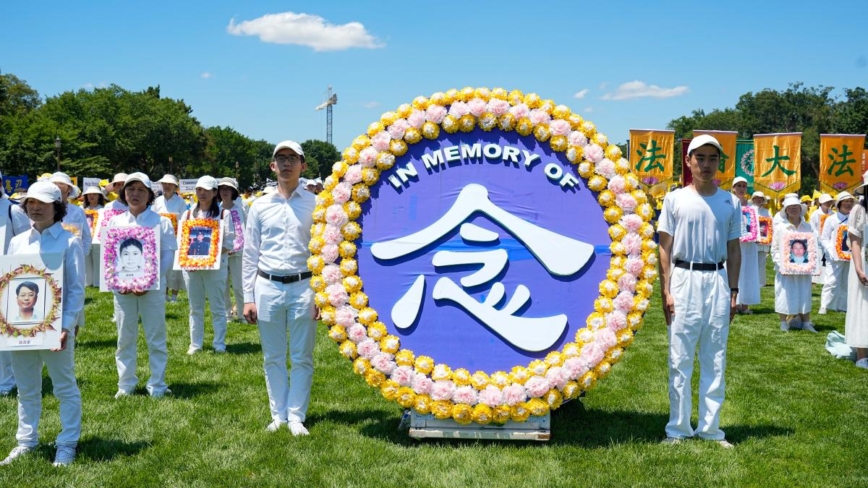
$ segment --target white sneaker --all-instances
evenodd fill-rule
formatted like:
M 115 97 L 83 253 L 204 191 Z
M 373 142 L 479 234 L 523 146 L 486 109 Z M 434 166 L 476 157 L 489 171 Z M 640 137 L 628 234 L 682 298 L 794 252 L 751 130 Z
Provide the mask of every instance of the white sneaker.
M 825 308 L 820 308 L 818 312 L 819 315 L 826 315 L 827 313 L 827 309 Z
M 301 422 L 295 422 L 289 423 L 289 428 L 293 436 L 305 436 L 309 435 L 309 432 L 304 426 Z
M 803 322 L 802 325 L 802 330 L 804 330 L 813 333 L 818 333 L 818 332 L 814 327 L 812 323 L 808 322 Z
M 717 442 L 722 448 L 727 449 L 733 449 L 734 447 L 735 446 L 726 440 L 721 440 Z
M 193 355 L 201 351 L 201 349 L 194 346 L 191 346 L 188 348 L 187 355 Z
M 130 396 L 133 393 L 120 389 L 116 392 L 116 393 L 114 397 L 115 399 L 119 399 Z
M 266 431 L 271 432 L 277 432 L 284 425 L 287 423 L 275 420 L 274 420 L 266 427 Z
M 783 332 L 788 332 L 789 330 L 789 326 L 786 322 L 782 322 L 780 325 L 780 330 Z
M 10 453 L 4 460 L 0 461 L 0 465 L 7 465 L 11 463 L 16 459 L 33 451 L 35 448 L 24 446 L 19 445 L 13 449 Z
M 855 366 L 859 368 L 866 369 L 868 369 L 868 358 L 864 358 L 857 361 L 856 360 Z
M 72 464 L 75 458 L 76 454 L 76 448 L 72 446 L 58 446 L 53 466 L 57 467 L 61 467 L 68 466 Z
M 679 438 L 668 437 L 661 441 L 662 446 L 663 445 L 673 445 L 680 444 L 683 440 Z
M 166 390 L 160 391 L 151 392 L 150 395 L 153 398 L 157 399 L 162 398 L 165 396 L 173 395 L 171 390 L 167 388 Z

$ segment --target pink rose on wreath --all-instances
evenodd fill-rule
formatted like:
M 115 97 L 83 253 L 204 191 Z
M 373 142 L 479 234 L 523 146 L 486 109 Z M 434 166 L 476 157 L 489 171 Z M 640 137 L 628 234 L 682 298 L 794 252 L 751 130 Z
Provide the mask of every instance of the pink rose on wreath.
M 616 309 L 624 313 L 629 313 L 633 306 L 633 294 L 628 291 L 622 291 L 617 295 L 613 301 L 613 304 Z
M 508 102 L 504 100 L 498 99 L 491 99 L 488 103 L 487 111 L 488 111 L 499 117 L 508 113 L 510 106 Z
M 405 119 L 397 119 L 389 126 L 387 130 L 392 138 L 393 139 L 402 139 L 406 131 L 409 127 L 409 125 Z
M 487 103 L 483 100 L 478 98 L 474 98 L 468 102 L 468 107 L 469 113 L 476 117 L 480 117 L 485 111 L 487 107 Z
M 525 384 L 525 389 L 528 396 L 532 398 L 537 398 L 542 396 L 552 388 L 548 380 L 539 376 L 532 376 Z
M 360 324 L 355 324 L 355 323 L 348 328 L 347 329 L 347 337 L 355 343 L 359 343 L 367 338 L 366 330 L 365 327 Z
M 374 340 L 370 339 L 366 339 L 357 345 L 357 351 L 360 356 L 370 360 L 372 360 L 380 351 L 378 344 Z
M 412 386 L 415 393 L 420 395 L 424 394 L 426 395 L 430 394 L 433 388 L 433 382 L 430 378 L 425 375 L 421 373 L 416 373 L 413 379 Z
M 385 131 L 380 131 L 371 138 L 371 144 L 376 150 L 381 152 L 389 149 L 391 140 L 391 137 L 389 133 Z
M 384 353 L 380 352 L 382 353 L 377 354 L 371 359 L 371 363 L 374 368 L 383 373 L 387 375 L 391 374 L 396 367 L 396 363 L 392 359 L 392 354 Z
M 582 147 L 586 146 L 588 143 L 587 137 L 582 132 L 578 131 L 571 131 L 568 136 L 568 140 L 571 145 Z
M 606 159 L 602 159 L 597 165 L 596 163 L 595 172 L 598 174 L 608 179 L 614 178 L 615 174 L 615 167 L 614 163 L 610 160 Z
M 475 389 L 471 386 L 464 386 L 456 389 L 452 397 L 453 402 L 458 403 L 462 403 L 470 405 L 477 403 L 477 394 Z
M 562 374 L 562 367 L 556 366 L 549 369 L 546 374 L 546 380 L 554 387 L 558 389 L 563 389 L 565 385 L 567 380 L 563 378 Z
M 346 203 L 350 198 L 352 194 L 352 185 L 346 181 L 337 184 L 332 191 L 332 195 L 334 199 L 335 203 L 340 204 Z
M 487 385 L 485 389 L 480 392 L 478 398 L 479 403 L 480 403 L 493 407 L 500 405 L 503 400 L 503 394 L 501 390 L 495 386 L 491 385 Z
M 356 313 L 350 308 L 352 307 L 344 306 L 337 309 L 335 313 L 335 320 L 336 324 L 340 325 L 346 328 L 351 326 L 355 323 Z
M 349 167 L 346 172 L 344 178 L 345 182 L 350 185 L 354 185 L 362 181 L 362 165 L 354 164 Z
M 620 224 L 625 227 L 629 232 L 638 232 L 644 222 L 641 217 L 635 214 L 630 214 L 622 217 Z
M 627 325 L 627 321 L 626 316 L 623 312 L 619 311 L 614 311 L 606 315 L 606 319 L 608 327 L 612 330 L 617 332 L 624 329 Z
M 525 390 L 523 386 L 519 384 L 512 384 L 503 389 L 503 400 L 506 405 L 513 406 L 526 400 L 527 396 Z
M 427 108 L 426 112 L 426 116 L 427 120 L 432 122 L 436 124 L 440 124 L 443 120 L 447 114 L 447 109 L 440 105 L 432 105 Z
M 457 101 L 450 106 L 448 113 L 450 115 L 457 119 L 469 113 L 469 107 L 465 102 Z
M 339 266 L 334 264 L 329 264 L 324 267 L 322 271 L 322 275 L 327 284 L 332 284 L 341 282 L 343 278 L 343 274 Z
M 616 196 L 616 203 L 620 208 L 626 212 L 633 212 L 638 204 L 635 198 L 631 194 L 627 193 L 623 193 Z
M 634 233 L 630 233 L 623 237 L 621 242 L 624 246 L 629 256 L 630 255 L 637 255 L 641 254 L 642 238 L 638 234 Z M 623 194 L 618 197 L 625 196 L 630 196 L 632 199 L 632 196 L 625 194 Z
M 529 108 L 525 103 L 521 103 L 513 106 L 509 109 L 509 113 L 513 115 L 515 118 L 517 120 L 524 117 L 527 117 L 530 112 Z
M 596 342 L 587 344 L 582 347 L 581 358 L 586 362 L 588 366 L 592 368 L 597 366 L 601 362 L 605 355 L 603 351 Z
M 374 167 L 378 153 L 377 149 L 371 147 L 367 147 L 359 153 L 359 163 L 364 167 Z
M 326 294 L 328 295 L 329 301 L 332 306 L 339 307 L 345 305 L 349 299 L 349 295 L 343 285 L 339 284 L 333 284 L 326 287 Z
M 435 381 L 431 391 L 431 398 L 435 400 L 451 400 L 455 390 L 455 386 L 452 381 L 448 380 L 439 380 Z
M 340 228 L 344 225 L 349 222 L 349 218 L 341 204 L 333 204 L 326 209 L 326 221 L 329 226 L 337 229 L 338 233 L 340 233 Z
M 426 120 L 426 114 L 422 111 L 415 108 L 407 118 L 409 125 L 419 130 L 424 124 Z
M 333 245 L 338 244 L 344 239 L 339 226 L 328 224 L 323 232 L 323 240 L 326 242 L 324 243 Z
M 568 136 L 571 130 L 571 126 L 569 122 L 565 120 L 553 120 L 549 125 L 551 132 L 552 130 L 553 135 Z
M 637 279 L 635 275 L 628 273 L 624 273 L 618 280 L 618 285 L 619 289 L 633 293 L 635 291 L 637 283 Z
M 323 247 L 321 251 L 321 255 L 326 263 L 332 264 L 337 260 L 339 253 L 339 249 L 337 245 L 333 244 L 328 244 Z
M 530 111 L 528 118 L 534 125 L 547 124 L 551 123 L 551 116 L 544 111 L 538 109 L 534 109 Z
M 567 371 L 567 376 L 570 380 L 575 379 L 584 375 L 589 369 L 585 361 L 579 358 L 574 357 L 569 359 L 565 361 L 563 367 L 563 371 Z
M 616 194 L 616 195 L 624 193 L 626 190 L 626 180 L 620 175 L 614 175 L 609 181 L 607 186 L 609 190 Z
M 390 378 L 401 386 L 409 386 L 412 384 L 415 374 L 413 368 L 408 366 L 400 366 L 395 368 L 391 373 Z
M 599 346 L 602 351 L 606 351 L 613 347 L 617 343 L 617 339 L 613 331 L 609 328 L 605 328 L 598 331 L 595 337 L 595 341 Z
M 584 148 L 584 153 L 585 157 L 596 164 L 601 161 L 604 157 L 604 152 L 601 146 L 594 144 L 590 144 Z

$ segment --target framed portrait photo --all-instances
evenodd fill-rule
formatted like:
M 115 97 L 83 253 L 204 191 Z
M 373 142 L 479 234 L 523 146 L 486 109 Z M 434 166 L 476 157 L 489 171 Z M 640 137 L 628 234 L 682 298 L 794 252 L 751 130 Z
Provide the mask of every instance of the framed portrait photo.
M 213 219 L 190 219 L 183 221 L 180 225 L 180 232 L 178 238 L 178 248 L 174 265 L 174 269 L 191 271 L 196 270 L 215 270 L 220 268 L 220 260 L 222 252 L 222 238 L 220 230 L 220 221 Z
M 159 277 L 160 263 L 159 240 L 156 232 L 153 228 L 140 226 L 130 227 L 108 227 L 102 231 L 101 279 L 100 286 L 100 291 L 116 291 L 122 293 L 147 291 L 160 289 L 160 281 Z
M 851 261 L 851 254 L 849 244 L 849 237 L 848 226 L 845 224 L 840 224 L 836 233 L 835 240 L 836 260 L 843 261 Z
M 773 238 L 773 221 L 772 217 L 758 216 L 758 232 L 757 243 L 763 245 L 771 245 Z
M 63 253 L 46 253 L 0 256 L 0 350 L 50 349 L 59 347 L 62 321 Z
M 92 233 L 93 239 L 93 243 L 97 244 L 101 243 L 102 236 L 103 232 L 102 231 L 107 228 L 110 221 L 114 216 L 119 215 L 125 212 L 125 210 L 117 209 L 108 209 L 104 208 L 99 211 L 98 221 L 96 225 L 100 232 Z M 96 236 L 100 236 L 98 240 Z
M 159 215 L 165 217 L 171 221 L 172 225 L 174 234 L 177 236 L 178 232 L 178 218 L 176 214 L 172 213 L 159 213 Z
M 758 237 L 758 215 L 755 208 L 748 206 L 742 206 L 742 230 L 740 240 L 742 242 L 756 242 Z
M 818 256 L 816 239 L 812 232 L 790 232 L 782 235 L 781 246 L 781 263 L 780 270 L 782 275 L 812 275 L 816 273 L 817 267 L 817 256 Z
M 97 225 L 99 222 L 99 210 L 84 209 L 85 217 L 90 229 L 91 234 L 96 241 L 97 229 Z

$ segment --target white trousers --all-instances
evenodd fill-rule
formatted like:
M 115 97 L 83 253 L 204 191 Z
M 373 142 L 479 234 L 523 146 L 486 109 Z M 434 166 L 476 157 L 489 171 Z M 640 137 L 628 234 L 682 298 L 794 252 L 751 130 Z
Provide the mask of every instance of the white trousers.
M 225 341 L 227 329 L 227 323 L 225 299 L 225 288 L 227 280 L 226 262 L 222 262 L 220 270 L 183 271 L 183 275 L 189 298 L 189 318 L 191 347 L 202 349 L 204 340 L 204 311 L 206 296 L 209 302 L 214 333 L 213 346 L 215 350 L 225 350 Z
M 74 334 L 70 333 L 67 339 L 67 346 L 64 351 L 54 352 L 47 350 L 17 351 L 12 352 L 12 362 L 18 384 L 18 429 L 16 437 L 20 446 L 34 447 L 39 443 L 38 429 L 42 408 L 42 376 L 43 364 L 47 367 L 53 386 L 53 392 L 59 403 L 61 430 L 56 440 L 58 446 L 76 446 L 80 437 L 82 409 L 80 392 L 76 383 L 74 358 L 75 342 Z
M 91 286 L 100 287 L 100 272 L 101 246 L 98 244 L 93 244 L 89 253 L 85 255 L 85 273 L 86 277 L 85 286 Z
M 850 261 L 838 261 L 829 259 L 825 268 L 824 281 L 821 296 L 821 308 L 847 312 L 847 297 L 848 293 L 847 284 Z
M 257 276 L 254 288 L 254 297 L 258 314 L 258 326 L 264 358 L 264 370 L 272 419 L 281 422 L 304 422 L 309 404 L 313 373 L 313 351 L 315 342 L 316 322 L 313 318 L 313 291 L 309 286 L 309 279 L 285 285 Z M 289 340 L 289 354 L 291 362 L 291 372 L 287 375 L 287 335 Z
M 12 366 L 12 353 L 8 351 L 0 352 L 0 391 L 8 391 L 15 387 L 16 384 Z
M 118 345 L 115 355 L 118 374 L 118 389 L 132 394 L 139 382 L 136 373 L 137 359 L 138 321 L 141 316 L 148 352 L 150 375 L 146 388 L 149 394 L 164 394 L 168 388 L 165 382 L 165 372 L 168 358 L 166 336 L 165 305 L 165 293 L 161 290 L 153 290 L 139 297 L 131 293 L 126 295 L 114 293 L 115 314 L 117 318 Z
M 675 317 L 669 329 L 669 380 L 670 418 L 666 428 L 667 438 L 687 438 L 695 435 L 703 439 L 720 440 L 725 438 L 724 432 L 719 428 L 721 407 L 725 397 L 725 383 L 726 349 L 729 329 L 730 291 L 725 269 L 714 272 L 693 271 L 673 267 L 670 287 L 675 303 Z M 699 386 L 698 426 L 695 432 L 691 427 L 692 400 L 691 381 L 697 344 L 699 348 L 700 379 Z
M 767 283 L 766 267 L 766 263 L 769 253 L 764 250 L 760 250 L 758 254 L 759 285 L 761 287 L 765 287 Z
M 244 302 L 242 284 L 241 268 L 242 266 L 242 255 L 240 252 L 229 256 L 228 261 L 228 280 L 225 294 L 226 312 L 228 317 L 232 308 L 229 288 L 232 288 L 235 298 L 235 307 L 236 315 L 239 319 L 243 317 L 243 306 Z
M 178 270 L 169 270 L 166 274 L 167 280 L 167 284 L 166 288 L 169 290 L 180 290 L 185 289 L 185 284 L 183 274 L 183 272 Z

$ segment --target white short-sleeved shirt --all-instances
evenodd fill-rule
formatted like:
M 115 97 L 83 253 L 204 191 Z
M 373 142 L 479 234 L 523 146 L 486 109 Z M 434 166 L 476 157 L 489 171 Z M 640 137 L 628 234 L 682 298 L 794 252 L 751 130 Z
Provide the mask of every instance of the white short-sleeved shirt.
M 673 261 L 678 260 L 696 263 L 717 263 L 727 260 L 727 242 L 741 237 L 741 207 L 727 192 L 718 189 L 715 194 L 707 197 L 699 195 L 689 186 L 669 193 L 664 200 L 663 208 L 658 221 L 658 231 L 673 236 L 673 242 L 671 256 Z

